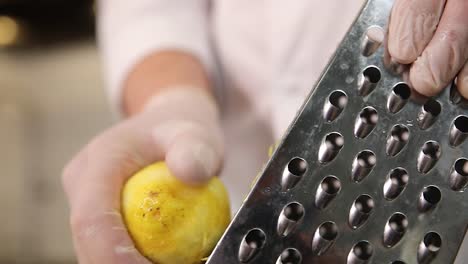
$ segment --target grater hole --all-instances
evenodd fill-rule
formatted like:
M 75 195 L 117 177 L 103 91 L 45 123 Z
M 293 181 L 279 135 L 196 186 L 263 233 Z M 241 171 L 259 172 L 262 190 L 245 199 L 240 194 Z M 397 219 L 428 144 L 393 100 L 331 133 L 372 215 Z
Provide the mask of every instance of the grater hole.
M 298 176 L 302 176 L 306 171 L 308 166 L 307 163 L 304 159 L 296 157 L 297 158 L 293 158 L 288 164 L 288 169 L 291 174 Z
M 318 158 L 320 163 L 326 163 L 332 161 L 337 155 L 342 148 L 344 144 L 344 139 L 342 135 L 336 132 L 332 132 L 332 133 L 326 135 L 319 149 Z
M 439 144 L 437 142 L 433 141 L 427 141 L 423 146 L 420 153 L 418 157 L 418 162 L 417 167 L 418 171 L 422 173 L 426 173 L 430 171 L 441 156 L 441 148 Z
M 319 256 L 324 254 L 331 246 L 334 242 L 338 235 L 338 227 L 334 222 L 328 221 L 323 223 L 317 228 L 317 229 L 314 234 L 313 240 L 312 243 L 312 250 L 314 254 Z
M 464 158 L 459 158 L 455 163 L 454 168 L 457 173 L 464 177 L 468 177 L 468 160 Z
M 327 176 L 322 182 L 321 185 L 322 189 L 328 194 L 331 195 L 335 195 L 340 191 L 341 187 L 341 182 L 335 177 L 331 176 Z
M 339 179 L 336 177 L 331 175 L 326 177 L 325 177 L 320 184 L 317 190 L 315 200 L 315 204 L 317 208 L 321 209 L 326 208 L 329 203 L 335 198 L 340 191 L 341 189 L 341 183 Z
M 388 220 L 384 230 L 383 242 L 386 247 L 392 247 L 399 242 L 405 233 L 407 229 L 408 225 L 408 221 L 406 216 L 404 214 L 400 213 L 394 213 Z
M 307 163 L 304 159 L 298 157 L 294 157 L 296 158 L 291 159 L 283 172 L 281 183 L 282 190 L 285 191 L 293 188 L 300 180 L 306 172 L 308 168 L 308 164 Z
M 441 192 L 439 188 L 433 185 L 429 186 L 426 186 L 421 193 L 418 207 L 420 211 L 425 212 L 435 207 L 440 201 L 442 197 L 442 196 Z
M 357 182 L 361 182 L 371 171 L 376 164 L 377 160 L 375 155 L 372 151 L 368 150 L 364 150 L 359 153 L 356 157 L 353 162 L 352 168 L 352 172 L 351 176 L 353 181 Z
M 348 99 L 347 95 L 342 91 L 338 90 L 331 92 L 324 106 L 324 117 L 326 121 L 330 122 L 334 120 L 338 117 L 345 107 L 347 105 Z
M 423 109 L 427 112 L 434 116 L 438 116 L 441 112 L 441 106 L 439 102 L 433 99 L 430 99 L 423 105 Z
M 319 233 L 322 238 L 329 241 L 335 240 L 338 234 L 338 228 L 336 224 L 332 222 L 324 222 L 319 228 Z
M 440 147 L 438 143 L 433 141 L 428 141 L 423 147 L 422 152 L 426 155 L 430 156 L 430 157 L 435 159 L 439 157 L 440 155 Z
M 455 146 L 457 146 L 463 143 L 468 136 L 468 117 L 466 116 L 463 115 L 456 117 L 450 129 L 449 136 L 449 141 L 450 145 Z
M 378 121 L 378 114 L 376 110 L 372 107 L 364 107 L 359 114 L 355 124 L 355 128 L 354 133 L 356 137 L 360 138 L 364 138 L 373 130 L 376 125 Z
M 441 112 L 442 108 L 440 103 L 437 101 L 433 99 L 429 99 L 423 106 L 417 118 L 417 122 L 418 122 L 420 128 L 424 130 L 430 127 L 434 122 L 437 117 Z
M 373 210 L 374 206 L 374 202 L 372 198 L 370 196 L 366 195 L 362 195 L 358 197 L 355 203 L 356 209 L 360 212 L 367 214 L 371 212 Z
M 293 221 L 299 221 L 304 215 L 304 209 L 302 205 L 298 203 L 294 202 L 287 205 L 284 210 L 284 214 L 287 219 Z
M 365 68 L 363 72 L 363 76 L 367 79 L 372 83 L 375 84 L 379 82 L 381 78 L 381 72 L 378 67 L 372 66 L 368 66 L 370 67 Z
M 349 224 L 352 229 L 356 229 L 363 225 L 366 221 L 372 212 L 375 206 L 374 200 L 371 196 L 364 194 L 358 197 L 354 202 L 351 208 L 349 216 Z
M 400 213 L 396 213 L 390 217 L 389 222 L 391 228 L 397 232 L 403 232 L 407 229 L 408 223 L 407 219 L 405 215 Z
M 255 229 L 252 229 L 245 235 L 240 247 L 238 256 L 239 260 L 243 263 L 250 261 L 259 251 L 261 249 L 264 247 L 266 240 L 266 236 L 263 230 L 262 230 L 258 228 L 253 228 Z
M 370 151 L 364 151 L 360 153 L 359 154 L 357 158 L 358 158 L 359 165 L 360 165 L 367 168 L 373 167 L 376 163 L 376 157 L 374 153 Z
M 361 112 L 360 117 L 365 123 L 370 124 L 376 124 L 378 120 L 378 116 L 377 112 L 374 108 L 370 107 L 367 107 Z
M 441 193 L 439 189 L 435 186 L 427 186 L 429 187 L 425 187 L 423 191 L 423 195 L 424 199 L 432 204 L 437 204 L 441 199 Z
M 337 150 L 341 149 L 344 143 L 343 137 L 338 133 L 330 133 L 326 138 L 326 142 L 331 144 L 331 146 L 333 150 Z
M 407 143 L 410 135 L 409 130 L 406 126 L 402 125 L 399 124 L 392 127 L 389 138 L 388 138 L 387 142 L 386 151 L 387 155 L 392 156 L 396 156 L 404 147 Z
M 380 69 L 375 66 L 367 66 L 362 72 L 359 78 L 358 87 L 358 94 L 361 96 L 366 96 L 370 94 L 375 88 L 378 82 L 380 81 L 381 77 L 381 73 Z
M 380 27 L 375 25 L 370 27 L 369 27 L 366 32 L 364 40 L 361 47 L 362 51 L 362 54 L 367 57 L 375 53 L 382 43 L 384 39 L 384 30 Z
M 353 248 L 353 252 L 359 259 L 366 260 L 370 259 L 373 253 L 373 250 L 371 246 L 368 242 L 360 242 Z
M 403 83 L 399 83 L 394 86 L 393 91 L 397 96 L 405 100 L 410 98 L 411 94 L 411 90 L 408 84 L 401 82 Z
M 426 247 L 431 251 L 435 252 L 439 250 L 441 250 L 440 249 L 442 245 L 442 240 L 439 234 L 435 232 L 428 232 L 424 237 L 423 242 Z
M 361 241 L 357 243 L 356 243 L 351 250 L 348 256 L 347 263 L 349 264 L 368 263 L 368 262 L 371 258 L 373 254 L 373 246 L 367 241 Z
M 247 244 L 252 248 L 261 248 L 263 247 L 265 243 L 266 237 L 265 233 L 260 229 L 253 229 L 249 231 L 245 239 Z
M 463 115 L 458 117 L 457 117 L 454 122 L 454 126 L 463 133 L 468 133 L 468 117 Z
M 457 160 L 456 160 L 453 166 L 449 179 L 450 188 L 455 191 L 461 191 L 465 188 L 468 183 L 468 160 L 465 158 L 461 158 Z
M 301 254 L 297 249 L 293 248 L 287 248 L 289 249 L 285 249 L 281 254 L 278 259 L 277 264 L 299 264 L 302 262 L 302 258 Z
M 392 113 L 396 113 L 402 109 L 411 95 L 411 90 L 407 83 L 399 82 L 401 83 L 397 83 L 392 89 L 392 91 L 390 94 L 387 102 L 387 106 L 388 110 Z
M 304 208 L 301 204 L 296 202 L 292 202 L 285 206 L 282 211 L 278 220 L 277 230 L 279 235 L 284 236 L 286 236 L 292 232 L 297 226 L 299 221 L 304 217 L 304 212 L 305 214 Z
M 403 125 L 397 125 L 392 128 L 391 135 L 398 139 L 400 141 L 408 141 L 409 137 L 409 132 L 407 127 Z
M 442 239 L 440 235 L 437 233 L 432 231 L 427 233 L 426 233 L 424 237 L 420 243 L 417 252 L 417 257 L 418 263 L 429 263 L 435 258 L 439 251 L 442 246 Z
M 330 103 L 334 106 L 340 109 L 344 109 L 347 103 L 347 96 L 344 92 L 340 91 L 335 91 L 333 92 L 332 92 L 329 98 Z
M 394 169 L 390 171 L 389 175 L 384 185 L 383 194 L 384 192 L 384 197 L 388 200 L 392 200 L 398 197 L 403 191 L 407 185 L 409 180 L 409 176 L 407 171 L 404 169 L 399 167 Z

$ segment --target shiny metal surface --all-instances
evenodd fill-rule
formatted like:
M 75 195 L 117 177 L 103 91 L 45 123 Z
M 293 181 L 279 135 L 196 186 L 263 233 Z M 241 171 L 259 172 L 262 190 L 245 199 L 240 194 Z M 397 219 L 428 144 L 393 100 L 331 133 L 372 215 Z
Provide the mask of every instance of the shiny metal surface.
M 466 116 L 468 112 L 458 100 L 454 100 L 454 89 L 447 89 L 432 101 L 412 94 L 409 99 L 404 92 L 391 89 L 404 80 L 394 73 L 406 67 L 387 61 L 384 65 L 384 47 L 379 47 L 374 54 L 368 54 L 371 49 L 367 48 L 363 57 L 363 41 L 368 28 L 375 25 L 385 28 L 393 0 L 370 0 L 366 5 L 340 46 L 323 75 L 311 93 L 243 205 L 209 259 L 208 264 L 229 263 L 240 263 L 238 256 L 242 240 L 251 229 L 258 228 L 265 233 L 264 246 L 246 263 L 300 263 L 364 263 L 419 263 L 453 263 L 468 228 L 468 192 L 466 188 L 466 167 L 459 164 L 454 168 L 456 161 L 468 157 L 468 142 L 458 143 L 463 136 L 464 124 L 457 125 L 458 132 L 451 128 L 454 121 L 458 116 Z M 286 234 L 278 234 L 278 220 L 282 221 L 283 210 L 290 202 L 302 205 L 304 212 L 294 229 Z M 369 133 L 355 135 L 355 124 L 360 112 L 367 107 L 375 108 L 379 118 Z M 291 160 L 297 157 L 306 160 L 307 170 L 299 170 L 301 179 L 288 180 L 287 188 L 282 187 L 282 180 L 292 176 L 284 176 L 285 169 Z M 334 90 L 346 95 L 347 101 L 342 109 L 337 109 L 330 105 L 330 96 Z M 356 159 L 364 150 L 376 155 L 361 162 Z M 338 229 L 333 230 L 333 224 L 328 224 L 331 235 L 317 231 L 326 223 L 334 223 Z M 404 131 L 391 131 L 397 124 L 399 128 L 407 128 L 409 135 Z M 363 203 L 358 200 L 362 195 L 372 198 Z M 325 191 L 323 182 L 329 182 L 330 192 Z M 366 214 L 364 221 L 358 212 Z M 324 203 L 331 195 L 333 201 Z M 366 72 L 370 65 L 372 72 Z M 388 70 L 385 65 L 393 67 Z
M 239 249 L 238 259 L 243 263 L 247 262 L 255 256 L 263 247 L 265 243 L 266 236 L 264 232 L 261 230 L 257 228 L 251 230 L 246 234 L 242 240 L 241 245 Z
M 338 234 L 338 227 L 334 222 L 328 221 L 319 226 L 314 234 L 314 236 L 312 242 L 312 249 L 313 253 L 319 256 L 324 254 L 332 245 Z

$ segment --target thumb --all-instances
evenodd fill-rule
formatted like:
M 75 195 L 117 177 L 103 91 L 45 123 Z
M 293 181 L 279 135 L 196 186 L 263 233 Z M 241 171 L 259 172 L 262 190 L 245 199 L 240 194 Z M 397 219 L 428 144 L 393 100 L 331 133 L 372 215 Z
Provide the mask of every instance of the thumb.
M 222 163 L 222 156 L 216 148 L 215 144 L 206 140 L 198 138 L 196 135 L 185 135 L 178 138 L 169 148 L 166 154 L 166 163 L 172 173 L 181 180 L 189 184 L 197 185 L 206 182 L 218 172 Z
M 222 165 L 223 157 L 223 146 L 221 133 L 221 129 L 217 126 L 212 124 L 204 126 L 196 122 L 190 121 L 181 121 L 171 121 L 161 124 L 153 129 L 153 138 L 157 145 L 161 147 L 165 154 L 165 161 L 170 171 L 179 179 L 189 184 L 197 185 L 205 182 L 218 173 Z

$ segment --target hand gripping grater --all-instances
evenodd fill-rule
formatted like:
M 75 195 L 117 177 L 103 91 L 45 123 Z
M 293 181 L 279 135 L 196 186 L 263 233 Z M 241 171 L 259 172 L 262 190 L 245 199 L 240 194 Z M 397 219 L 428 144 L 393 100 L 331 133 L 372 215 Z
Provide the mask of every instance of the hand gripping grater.
M 405 68 L 390 61 L 382 45 L 385 27 L 393 0 L 371 0 L 366 3 L 357 19 L 345 37 L 327 68 L 264 169 L 252 190 L 208 260 L 208 264 L 258 263 L 262 264 L 333 263 L 357 264 L 362 263 L 453 263 L 468 227 L 468 191 L 464 191 L 468 181 L 468 143 L 463 143 L 468 134 L 468 121 L 466 103 L 457 92 L 453 84 L 435 99 L 424 98 L 415 94 L 400 76 Z

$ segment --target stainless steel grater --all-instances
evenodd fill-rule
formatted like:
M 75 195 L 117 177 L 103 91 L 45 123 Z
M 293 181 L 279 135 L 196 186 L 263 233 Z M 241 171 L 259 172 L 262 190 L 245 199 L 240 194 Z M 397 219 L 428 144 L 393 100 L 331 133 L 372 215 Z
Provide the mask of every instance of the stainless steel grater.
M 468 110 L 466 101 L 459 96 L 454 85 L 435 98 L 429 99 L 416 95 L 403 80 L 400 75 L 405 69 L 387 59 L 382 43 L 386 24 L 393 0 L 369 0 L 342 42 L 330 63 L 303 106 L 226 232 L 208 260 L 208 264 L 229 263 L 274 263 L 278 264 L 317 263 L 450 263 L 454 261 L 468 227 L 468 191 L 464 191 L 468 181 L 468 143 L 464 142 L 468 134 Z

